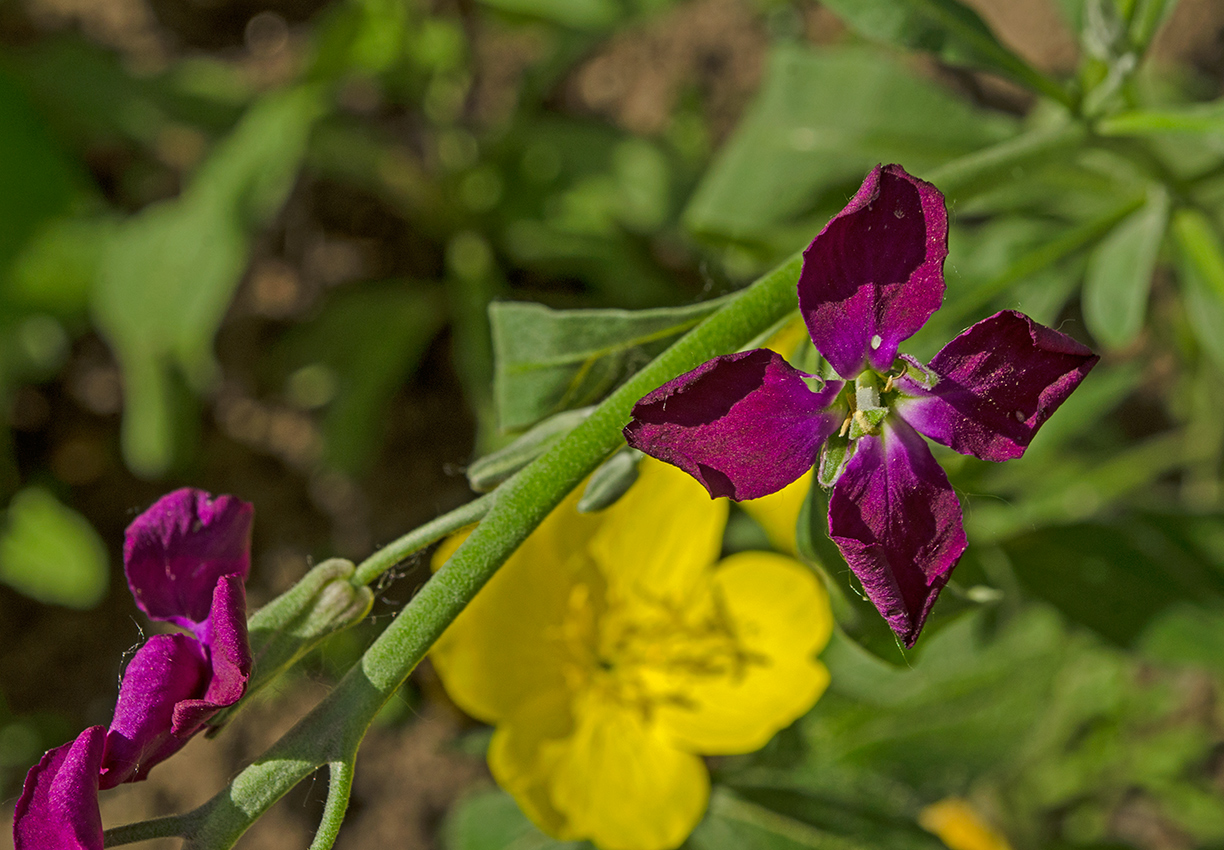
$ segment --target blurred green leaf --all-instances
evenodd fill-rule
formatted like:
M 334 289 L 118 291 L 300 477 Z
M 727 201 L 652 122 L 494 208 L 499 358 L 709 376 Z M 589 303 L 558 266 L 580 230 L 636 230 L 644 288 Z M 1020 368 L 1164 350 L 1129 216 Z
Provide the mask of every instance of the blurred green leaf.
M 867 850 L 885 846 L 866 842 L 822 830 L 803 821 L 739 797 L 724 789 L 715 789 L 711 797 L 710 806 L 705 817 L 690 837 L 686 846 L 698 850 Z
M 511 796 L 499 790 L 490 790 L 473 794 L 462 800 L 452 808 L 443 828 L 443 841 L 447 850 L 576 850 L 591 846 L 583 842 L 562 842 L 551 838 L 538 830 L 521 811 Z
M 816 828 L 824 834 L 818 847 L 865 847 L 893 850 L 943 850 L 944 844 L 920 828 L 914 818 L 897 812 L 881 812 L 877 801 L 868 802 L 855 799 L 853 794 L 831 794 L 783 788 L 736 786 L 734 799 L 724 791 L 718 791 L 711 807 L 711 819 L 737 814 L 744 820 L 764 820 L 766 824 L 785 825 L 787 820 Z M 768 818 L 746 806 L 756 806 L 768 813 Z M 720 803 L 723 799 L 734 801 L 735 807 Z
M 415 286 L 402 282 L 389 282 L 335 294 L 323 304 L 318 318 L 288 333 L 272 355 L 300 377 L 305 369 L 322 367 L 334 384 L 319 401 L 327 406 L 323 426 L 325 465 L 352 474 L 365 473 L 382 441 L 389 403 L 413 372 L 445 321 L 444 297 L 438 287 Z
M 24 594 L 41 602 L 83 609 L 91 608 L 105 596 L 109 578 L 108 556 L 102 540 L 84 517 L 62 504 L 51 494 L 38 488 L 27 488 L 18 492 L 10 502 L 4 527 L 0 532 L 0 580 Z
M 209 387 L 216 372 L 212 341 L 247 263 L 251 232 L 279 208 L 293 183 L 311 126 L 323 110 L 321 91 L 303 87 L 268 96 L 256 104 L 202 166 L 180 198 L 149 207 L 121 226 L 103 256 L 92 304 L 95 320 L 114 348 L 124 375 L 125 402 L 122 437 L 125 460 L 133 471 L 148 478 L 165 474 L 182 450 L 181 406 L 175 399 L 175 382 L 180 379 L 197 392 Z
M 1038 530 L 1002 544 L 1022 584 L 1033 594 L 1052 603 L 1073 620 L 1087 626 L 1120 645 L 1129 645 L 1158 614 L 1184 599 L 1205 605 L 1224 603 L 1224 561 L 1203 544 L 1202 534 L 1212 532 L 1224 536 L 1224 519 L 1217 517 L 1187 517 L 1132 514 L 1123 523 L 1089 523 Z
M 1098 341 L 1109 348 L 1123 347 L 1133 341 L 1142 329 L 1155 266 L 1169 221 L 1170 201 L 1168 193 L 1163 187 L 1155 186 L 1150 189 L 1145 205 L 1120 223 L 1094 250 L 1089 259 L 1083 291 L 1084 322 Z
M 1210 102 L 1176 108 L 1132 110 L 1118 113 L 1101 119 L 1097 129 L 1102 135 L 1119 136 L 1138 136 L 1168 133 L 1212 134 L 1224 137 L 1224 99 Z
M 956 0 L 827 0 L 824 4 L 856 32 L 868 39 L 933 53 L 941 59 L 954 64 L 968 64 L 1003 74 L 1037 92 L 1070 106 L 1070 98 L 1060 86 L 1037 71 L 999 42 L 989 27 L 975 11 Z
M 528 302 L 495 302 L 489 306 L 495 358 L 494 399 L 500 427 L 507 431 L 522 430 L 549 415 L 595 402 L 665 348 L 672 341 L 720 307 L 725 297 L 686 306 L 635 311 L 582 309 L 561 311 Z
M 83 169 L 64 154 L 41 118 L 8 75 L 0 71 L 0 220 L 4 223 L 0 230 L 0 276 L 4 275 L 9 264 L 24 244 L 46 220 L 66 210 L 71 200 L 88 182 Z
M 1173 217 L 1172 232 L 1177 248 L 1178 267 L 1187 309 L 1187 318 L 1201 346 L 1220 368 L 1224 368 L 1224 246 L 1211 222 L 1198 210 L 1182 209 Z
M 76 217 L 54 219 L 35 233 L 15 260 L 4 289 L 8 299 L 24 308 L 44 310 L 63 316 L 75 316 L 85 312 L 89 304 L 90 290 L 97 276 L 106 247 L 117 231 L 117 222 L 108 215 L 94 218 Z
M 694 193 L 684 214 L 687 225 L 697 232 L 744 240 L 765 239 L 777 224 L 814 207 L 823 194 L 832 193 L 831 201 L 839 207 L 870 167 L 880 162 L 901 162 L 916 174 L 1009 137 L 1015 130 L 1014 122 L 1002 116 L 979 111 L 877 51 L 863 48 L 827 48 L 819 50 L 782 46 L 774 49 L 761 90 L 751 108 Z

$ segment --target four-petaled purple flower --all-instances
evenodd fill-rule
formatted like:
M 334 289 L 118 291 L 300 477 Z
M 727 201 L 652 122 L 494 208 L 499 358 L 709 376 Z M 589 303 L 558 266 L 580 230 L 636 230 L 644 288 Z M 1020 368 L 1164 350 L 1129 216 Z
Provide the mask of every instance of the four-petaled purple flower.
M 249 571 L 252 506 L 232 496 L 213 497 L 201 490 L 181 489 L 164 496 L 127 528 L 124 553 L 126 579 L 139 607 L 152 619 L 172 623 L 188 632 L 153 636 L 136 652 L 124 672 L 111 726 L 87 728 L 76 740 L 48 752 L 28 774 L 14 813 L 15 850 L 100 850 L 104 846 L 97 791 L 146 778 L 151 767 L 178 751 L 220 709 L 235 704 L 245 691 L 252 663 L 247 634 L 244 581 Z
M 936 598 L 966 546 L 959 501 L 920 433 L 961 453 L 996 462 L 1021 456 L 1039 428 L 1099 360 L 1082 344 L 1015 311 L 1002 311 L 974 325 L 946 345 L 927 366 L 896 351 L 941 305 L 944 289 L 942 266 L 947 253 L 947 213 L 941 192 L 895 165 L 874 168 L 845 209 L 832 219 L 806 250 L 798 285 L 799 307 L 815 347 L 842 380 L 825 382 L 794 368 L 773 351 L 757 350 L 718 357 L 641 398 L 624 433 L 630 445 L 689 472 L 715 497 L 749 500 L 777 491 L 818 463 L 819 483 L 832 487 L 828 513 L 829 533 L 877 609 L 906 646 L 913 646 Z

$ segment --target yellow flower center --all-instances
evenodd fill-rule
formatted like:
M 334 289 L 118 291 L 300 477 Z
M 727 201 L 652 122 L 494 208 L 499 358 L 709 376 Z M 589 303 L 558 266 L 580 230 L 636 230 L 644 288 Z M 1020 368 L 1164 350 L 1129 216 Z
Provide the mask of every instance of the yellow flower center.
M 640 713 L 643 719 L 649 722 L 656 707 L 663 705 L 697 710 L 692 696 L 694 680 L 717 678 L 737 680 L 745 676 L 749 666 L 768 664 L 768 659 L 745 648 L 737 636 L 733 623 L 715 590 L 705 593 L 701 599 L 684 602 L 635 594 L 610 599 L 600 580 L 575 584 L 570 592 L 566 616 L 555 634 L 566 660 L 563 669 L 571 694 L 585 693 Z

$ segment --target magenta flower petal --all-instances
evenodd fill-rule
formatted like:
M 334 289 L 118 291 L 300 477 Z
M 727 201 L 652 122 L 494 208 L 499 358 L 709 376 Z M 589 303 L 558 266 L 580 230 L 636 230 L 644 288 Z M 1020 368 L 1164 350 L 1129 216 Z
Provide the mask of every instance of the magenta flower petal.
M 249 571 L 252 506 L 232 496 L 213 497 L 204 491 L 184 488 L 166 495 L 138 517 L 127 529 L 124 549 L 125 569 L 129 585 L 139 607 L 152 618 L 192 629 L 207 618 L 217 580 L 222 575 L 237 575 L 245 579 Z
M 962 526 L 960 505 L 945 474 L 920 436 L 903 421 L 889 421 L 885 424 L 882 436 L 862 436 L 855 454 L 835 486 L 829 504 L 829 533 L 876 608 L 907 647 L 914 644 L 933 604 L 968 543 Z
M 76 740 L 47 752 L 28 774 L 14 812 L 13 835 L 16 850 L 103 850 L 103 832 L 98 803 L 98 777 L 104 751 L 106 731 L 101 725 L 83 730 Z
M 804 261 L 798 284 L 800 308 L 815 346 L 841 377 L 854 379 L 868 363 L 881 372 L 892 367 L 899 343 L 914 334 L 941 305 L 944 289 L 942 266 L 947 253 L 947 216 L 942 194 L 932 185 L 913 177 L 896 164 L 873 168 L 850 203 L 829 222 L 804 253 Z
M 1080 343 L 1015 311 L 1002 311 L 974 325 L 952 340 L 932 360 L 928 368 L 939 377 L 933 389 L 906 374 L 896 383 L 906 396 L 895 403 L 896 412 L 923 434 L 959 452 L 996 462 L 1021 456 L 1040 427 L 1079 384 L 1100 358 Z
M 201 698 L 180 700 L 174 707 L 171 730 L 174 736 L 185 739 L 196 733 L 202 725 L 221 709 L 235 704 L 244 694 L 251 670 L 252 660 L 247 631 L 245 589 L 240 577 L 233 575 L 220 578 L 214 591 L 213 604 L 207 623 L 207 633 L 200 638 L 207 649 L 211 675 Z
M 182 701 L 194 698 L 204 691 L 209 677 L 208 664 L 201 645 L 188 634 L 152 636 L 137 652 L 125 670 L 112 722 L 107 732 L 105 757 L 101 769 L 101 788 L 108 789 L 124 782 L 143 780 L 154 765 L 167 758 L 187 743 L 187 739 L 173 735 L 172 728 L 175 706 Z
M 649 393 L 633 407 L 633 420 L 623 430 L 629 445 L 688 472 L 707 488 L 712 497 L 728 496 L 736 500 L 754 499 L 782 489 L 812 467 L 822 442 L 839 426 L 840 416 L 826 411 L 843 385 L 832 381 L 817 392 L 810 390 L 804 374 L 788 364 L 780 355 L 765 348 L 716 358 Z

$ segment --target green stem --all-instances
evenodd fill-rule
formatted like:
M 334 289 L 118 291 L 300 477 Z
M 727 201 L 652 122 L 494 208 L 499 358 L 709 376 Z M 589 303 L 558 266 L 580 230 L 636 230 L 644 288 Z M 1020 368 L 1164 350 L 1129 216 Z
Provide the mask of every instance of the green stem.
M 332 762 L 329 766 L 329 791 L 320 826 L 308 850 L 331 850 L 336 840 L 346 812 L 351 793 L 355 770 L 354 763 L 351 759 Z
M 249 825 L 287 791 L 323 764 L 352 760 L 371 720 L 398 689 L 445 628 L 457 616 L 506 559 L 557 504 L 623 442 L 621 431 L 639 397 L 714 356 L 734 351 L 795 308 L 795 286 L 802 260 L 798 253 L 681 338 L 600 404 L 588 419 L 496 491 L 483 521 L 371 646 L 326 699 L 211 800 L 189 815 L 197 829 L 192 830 L 184 850 L 219 850 L 232 847 Z M 409 535 L 394 544 L 401 553 L 409 548 Z M 388 555 L 375 563 L 388 566 L 399 558 Z
M 406 534 L 374 553 L 358 565 L 349 582 L 355 586 L 366 585 L 409 556 L 465 526 L 479 521 L 485 516 L 493 503 L 496 492 L 486 494 L 447 513 Z
M 104 831 L 104 847 L 111 847 L 160 838 L 185 837 L 197 822 L 193 814 L 169 816 L 128 824 Z

